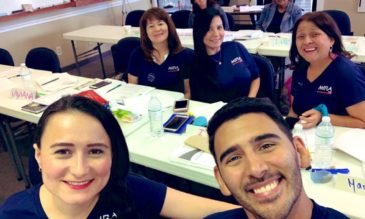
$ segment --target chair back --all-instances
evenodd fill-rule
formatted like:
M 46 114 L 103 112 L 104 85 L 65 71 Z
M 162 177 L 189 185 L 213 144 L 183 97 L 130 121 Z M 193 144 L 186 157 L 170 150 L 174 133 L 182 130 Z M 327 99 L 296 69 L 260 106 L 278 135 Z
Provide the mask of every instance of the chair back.
M 5 49 L 0 48 L 0 64 L 14 66 L 14 62 L 12 57 L 10 53 Z
M 184 29 L 189 28 L 189 17 L 191 13 L 191 11 L 189 10 L 180 10 L 178 11 L 174 11 L 176 12 L 172 13 L 171 18 L 172 19 L 174 23 L 176 28 L 182 28 Z
M 125 81 L 127 81 L 127 69 L 129 61 L 130 56 L 134 49 L 140 46 L 140 38 L 136 37 L 127 37 L 122 39 L 116 44 L 114 44 L 111 48 L 112 55 L 116 74 L 120 74 L 122 75 L 121 79 Z
M 272 3 L 272 0 L 257 0 L 256 3 L 258 5 L 263 5 Z
M 131 11 L 127 14 L 125 22 L 125 25 L 131 25 L 133 27 L 139 27 L 139 22 L 141 18 L 145 11 L 146 10 L 135 10 Z
M 273 66 L 269 59 L 266 58 L 266 57 L 255 54 L 251 54 L 255 61 L 255 62 L 259 69 L 260 77 L 260 85 L 257 97 L 267 97 L 274 101 L 274 91 L 275 83 L 274 79 L 275 73 Z
M 351 25 L 350 18 L 347 13 L 337 10 L 326 10 L 323 12 L 325 12 L 331 16 L 334 20 L 336 23 L 342 35 L 348 35 L 352 36 L 353 34 L 353 32 L 351 30 Z
M 237 31 L 237 30 L 234 19 L 232 15 L 228 13 L 226 13 L 227 19 L 228 19 L 229 29 L 231 31 Z
M 27 67 L 31 68 L 36 69 L 54 72 L 54 73 L 58 73 L 62 72 L 60 65 L 60 61 L 59 61 L 58 57 L 54 51 L 48 48 L 44 47 L 37 47 L 39 48 L 34 48 L 29 51 L 26 57 L 25 63 Z

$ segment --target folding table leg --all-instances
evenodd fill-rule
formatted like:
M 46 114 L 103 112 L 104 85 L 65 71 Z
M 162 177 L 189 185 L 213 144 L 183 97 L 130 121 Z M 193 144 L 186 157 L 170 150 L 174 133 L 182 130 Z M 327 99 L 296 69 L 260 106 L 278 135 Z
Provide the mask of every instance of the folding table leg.
M 75 64 L 78 72 L 78 75 L 81 76 L 81 72 L 79 63 L 78 58 L 77 51 L 76 53 L 76 48 L 75 44 L 73 40 L 71 40 L 72 48 L 75 60 Z
M 10 147 L 9 139 L 8 138 L 5 131 L 3 124 L 3 122 L 1 122 L 0 126 L 0 130 L 2 138 L 4 139 L 5 147 L 7 148 L 8 152 L 11 157 L 11 162 L 12 162 L 14 167 L 16 171 L 17 180 L 19 181 L 22 180 L 22 175 L 21 177 L 20 171 L 16 163 L 16 159 L 12 150 L 12 147 Z
M 5 120 L 3 120 L 3 124 L 6 132 L 9 143 L 8 146 L 10 154 L 11 153 L 14 160 L 15 165 L 19 172 L 19 174 L 22 178 L 25 184 L 26 189 L 27 188 L 31 186 L 30 181 L 27 175 L 22 161 L 21 162 L 21 158 L 19 155 L 18 151 L 14 137 L 13 133 L 10 126 L 9 122 Z

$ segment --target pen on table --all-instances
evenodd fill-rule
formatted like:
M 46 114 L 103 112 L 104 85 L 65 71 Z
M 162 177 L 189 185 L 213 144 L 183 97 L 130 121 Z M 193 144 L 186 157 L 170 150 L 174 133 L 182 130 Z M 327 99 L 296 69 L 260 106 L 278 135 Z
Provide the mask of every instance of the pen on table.
M 326 171 L 331 173 L 332 174 L 336 174 L 338 173 L 343 174 L 347 174 L 351 171 L 347 168 L 343 168 L 339 169 L 336 168 L 320 169 L 313 168 L 315 169 L 311 169 L 312 172 L 321 171 Z
M 52 82 L 59 80 L 59 78 L 55 78 L 51 80 L 40 85 L 43 86 Z
M 9 79 L 16 78 L 16 77 L 20 77 L 20 75 L 19 74 L 15 75 L 7 78 Z
M 106 93 L 108 93 L 112 91 L 121 86 L 123 85 L 121 84 L 119 84 L 114 87 L 108 90 Z

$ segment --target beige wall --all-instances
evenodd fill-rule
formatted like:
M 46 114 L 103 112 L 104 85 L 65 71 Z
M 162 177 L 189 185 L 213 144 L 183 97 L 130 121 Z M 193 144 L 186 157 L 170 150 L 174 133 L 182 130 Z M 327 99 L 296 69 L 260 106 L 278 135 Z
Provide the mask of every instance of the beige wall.
M 326 10 L 336 9 L 337 10 L 341 10 L 347 13 L 350 17 L 352 28 L 353 33 L 354 31 L 354 35 L 364 35 L 365 31 L 365 27 L 364 23 L 365 17 L 365 13 L 363 12 L 361 13 L 357 12 L 358 0 L 324 0 L 324 4 L 323 9 Z
M 55 51 L 57 46 L 61 46 L 63 55 L 59 56 L 61 64 L 63 67 L 74 63 L 73 55 L 70 41 L 63 39 L 62 34 L 68 32 L 96 24 L 117 25 L 122 25 L 122 19 L 121 6 L 117 7 L 111 8 L 95 12 L 72 17 L 37 25 L 11 31 L 0 33 L 0 48 L 5 48 L 12 54 L 15 64 L 18 65 L 23 62 L 28 51 L 33 48 L 42 46 L 51 48 Z M 130 3 L 127 7 L 128 11 L 136 9 L 146 9 L 151 6 L 148 0 L 139 0 L 134 3 Z M 89 43 L 77 42 L 77 51 L 84 51 L 95 46 L 95 43 Z M 103 45 L 103 50 L 109 49 L 111 45 Z

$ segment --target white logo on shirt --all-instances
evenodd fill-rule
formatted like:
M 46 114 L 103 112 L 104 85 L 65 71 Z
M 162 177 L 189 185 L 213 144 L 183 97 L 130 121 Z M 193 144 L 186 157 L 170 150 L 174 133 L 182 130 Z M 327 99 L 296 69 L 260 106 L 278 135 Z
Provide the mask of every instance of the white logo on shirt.
M 154 82 L 156 77 L 155 78 L 155 74 L 153 73 L 149 73 L 147 76 L 147 80 L 150 82 Z
M 320 85 L 317 90 L 317 93 L 325 94 L 330 95 L 332 94 L 332 87 L 330 86 L 324 85 Z
M 235 58 L 231 60 L 231 64 L 234 65 L 238 64 L 243 62 L 242 58 L 238 56 L 239 57 L 235 57 Z
M 113 212 L 111 217 L 109 214 L 105 214 L 99 217 L 99 219 L 107 219 L 118 218 L 117 214 Z
M 179 70 L 179 66 L 169 66 L 168 68 L 168 72 L 178 72 Z

